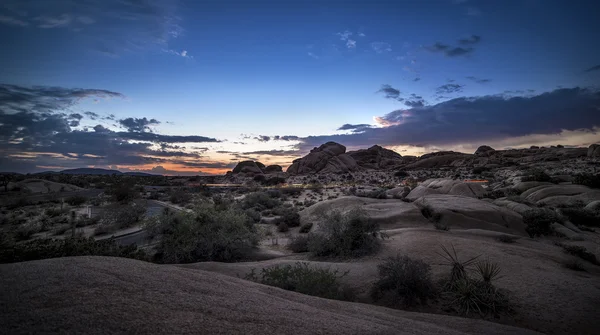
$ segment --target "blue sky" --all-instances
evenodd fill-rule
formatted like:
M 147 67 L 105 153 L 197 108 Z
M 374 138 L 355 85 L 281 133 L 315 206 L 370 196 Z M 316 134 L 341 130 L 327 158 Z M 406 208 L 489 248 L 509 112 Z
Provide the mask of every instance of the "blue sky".
M 479 0 L 397 1 L 300 1 L 38 0 L 6 0 L 0 7 L 0 39 L 6 47 L 0 55 L 0 84 L 10 85 L 0 96 L 4 128 L 0 146 L 10 160 L 1 169 L 35 170 L 79 165 L 147 170 L 160 165 L 164 171 L 213 172 L 227 169 L 236 161 L 250 157 L 284 165 L 319 142 L 334 139 L 353 148 L 380 144 L 417 154 L 443 148 L 468 151 L 484 142 L 509 147 L 558 141 L 571 145 L 585 145 L 599 140 L 600 115 L 597 91 L 600 80 L 600 26 L 593 14 L 600 11 L 597 1 Z M 506 124 L 476 138 L 456 137 L 437 138 L 447 129 L 427 130 L 431 124 L 458 132 L 462 128 L 445 119 L 453 99 L 499 97 L 503 99 L 486 99 L 489 104 L 478 104 L 477 120 L 502 120 L 502 114 L 496 106 L 521 98 L 529 102 L 515 105 L 526 113 L 537 108 L 556 108 L 545 101 L 557 96 L 574 104 L 546 112 L 557 116 L 552 126 L 509 131 Z M 93 127 L 99 124 L 113 133 L 102 140 L 109 144 L 141 144 L 132 151 L 117 152 L 121 146 L 91 155 L 85 148 L 62 142 L 63 146 L 38 144 L 59 142 L 31 132 L 25 139 L 21 128 L 45 121 L 45 112 L 64 117 L 66 136 L 96 136 Z M 68 102 L 53 105 L 53 110 L 32 108 L 31 101 L 18 100 L 24 108 L 15 108 L 13 99 L 24 92 L 31 99 L 42 99 L 45 93 L 31 87 L 53 87 L 68 95 L 74 89 L 90 90 L 70 97 Z M 220 141 L 184 143 L 169 140 L 137 142 L 122 133 L 130 130 L 166 135 L 194 135 Z M 426 134 L 415 141 L 401 136 L 406 122 L 425 122 L 417 117 L 398 119 L 398 115 L 426 115 L 433 110 L 437 116 L 428 123 L 413 123 Z M 126 119 L 158 121 L 134 130 L 124 125 Z M 337 131 L 344 124 L 371 126 L 353 131 Z M 560 116 L 572 110 L 579 123 L 565 122 Z M 286 149 L 286 154 L 256 155 L 251 152 Z M 298 137 L 292 141 L 272 140 L 274 135 Z M 34 121 L 15 121 L 16 114 L 29 115 Z M 133 155 L 143 157 L 138 162 L 121 158 Z M 73 113 L 81 115 L 76 124 L 68 120 Z M 43 152 L 46 158 L 32 158 L 36 152 Z M 466 126 L 478 127 L 478 121 Z M 178 151 L 189 156 L 175 156 Z M 578 88 L 583 91 L 563 91 Z

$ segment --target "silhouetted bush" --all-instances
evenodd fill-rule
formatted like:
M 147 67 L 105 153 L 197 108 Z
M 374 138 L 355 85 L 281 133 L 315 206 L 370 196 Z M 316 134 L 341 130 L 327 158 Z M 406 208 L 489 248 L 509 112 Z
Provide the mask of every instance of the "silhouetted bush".
M 277 193 L 271 192 L 271 194 L 264 192 L 254 192 L 246 195 L 243 199 L 241 203 L 242 208 L 246 209 L 250 208 L 254 208 L 258 211 L 261 211 L 265 209 L 272 209 L 281 205 L 281 201 L 276 197 Z
M 529 181 L 548 182 L 552 181 L 552 179 L 544 170 L 540 169 L 531 169 L 526 176 L 521 178 L 521 181 L 525 182 Z
M 186 204 L 190 202 L 192 198 L 192 195 L 186 191 L 182 189 L 177 189 L 172 192 L 169 198 L 170 202 L 174 203 L 175 204 Z
M 129 205 L 117 206 L 103 209 L 96 219 L 98 221 L 99 225 L 94 232 L 95 235 L 100 235 L 114 232 L 118 230 L 128 228 L 139 222 L 141 222 L 146 212 L 146 208 L 144 206 L 137 204 L 133 204 Z
M 291 238 L 289 244 L 288 242 L 287 248 L 293 252 L 296 253 L 308 252 L 308 240 L 309 242 L 308 236 L 304 235 L 302 235 Z
M 501 235 L 497 237 L 497 240 L 504 243 L 515 243 L 518 238 L 517 236 L 507 235 Z
M 598 174 L 578 174 L 574 177 L 573 182 L 574 184 L 578 184 L 587 186 L 591 188 L 600 188 L 600 174 L 596 173 Z
M 532 238 L 536 236 L 548 235 L 552 233 L 551 224 L 555 222 L 560 222 L 561 220 L 557 213 L 552 210 L 539 208 L 540 209 L 531 209 L 526 211 L 523 215 L 523 220 L 526 225 L 526 231 Z
M 396 171 L 394 174 L 395 177 L 400 178 L 408 177 L 409 175 L 406 171 L 402 170 L 398 170 L 400 171 Z
M 595 255 L 587 250 L 585 247 L 581 246 L 561 244 L 559 244 L 563 249 L 566 253 L 576 256 L 591 263 L 596 265 L 600 265 Z
M 596 227 L 600 226 L 600 212 L 589 209 L 581 208 L 562 208 L 561 213 L 567 217 L 569 221 L 576 225 L 592 226 L 596 226 Z
M 410 306 L 419 302 L 423 304 L 430 298 L 435 295 L 435 289 L 431 277 L 430 266 L 421 260 L 412 259 L 406 256 L 399 256 L 389 257 L 378 265 L 379 278 L 372 288 L 371 295 L 374 300 L 380 300 L 387 294 L 391 295 L 392 301 L 386 304 L 396 304 L 400 303 L 404 305 Z
M 87 198 L 83 196 L 80 196 L 77 195 L 66 198 L 65 201 L 66 203 L 73 206 L 78 206 L 84 204 L 87 200 Z

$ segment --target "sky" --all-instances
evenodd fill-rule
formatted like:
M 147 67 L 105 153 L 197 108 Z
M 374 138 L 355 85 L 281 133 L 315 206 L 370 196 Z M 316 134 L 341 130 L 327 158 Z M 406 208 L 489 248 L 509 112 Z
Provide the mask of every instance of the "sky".
M 600 12 L 599 1 L 507 0 L 390 0 L 382 1 L 202 0 L 2 0 L 0 6 L 0 170 L 25 173 L 81 167 L 111 168 L 126 171 L 188 175 L 222 173 L 232 169 L 237 162 L 248 159 L 285 166 L 321 144 L 333 140 L 352 150 L 379 144 L 405 155 L 418 155 L 443 149 L 472 153 L 481 144 L 500 149 L 544 145 L 587 146 L 600 140 L 600 23 L 595 14 Z

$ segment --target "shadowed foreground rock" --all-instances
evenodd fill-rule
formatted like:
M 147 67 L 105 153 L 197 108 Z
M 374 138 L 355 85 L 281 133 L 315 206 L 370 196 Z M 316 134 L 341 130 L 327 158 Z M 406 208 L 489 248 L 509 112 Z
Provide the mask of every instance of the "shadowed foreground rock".
M 407 312 L 362 304 L 335 301 L 306 296 L 210 272 L 165 265 L 158 265 L 127 259 L 103 257 L 74 257 L 0 265 L 0 334 L 34 333 L 69 333 L 102 334 L 111 333 L 178 334 L 183 333 L 208 334 L 450 334 L 535 334 L 527 330 L 472 319 Z

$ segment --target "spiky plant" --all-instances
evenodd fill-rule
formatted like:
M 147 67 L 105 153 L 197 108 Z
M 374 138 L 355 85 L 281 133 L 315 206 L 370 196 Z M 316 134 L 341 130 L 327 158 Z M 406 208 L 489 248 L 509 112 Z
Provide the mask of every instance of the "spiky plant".
M 472 258 L 466 261 L 462 262 L 459 259 L 456 251 L 453 245 L 451 243 L 452 252 L 447 248 L 443 245 L 440 246 L 443 252 L 437 252 L 438 255 L 445 259 L 448 263 L 448 265 L 452 267 L 451 272 L 450 282 L 453 283 L 464 279 L 468 279 L 467 269 L 479 256 L 479 255 Z
M 491 284 L 491 280 L 497 279 L 501 271 L 501 270 L 498 264 L 491 261 L 488 258 L 487 260 L 481 261 L 476 263 L 476 268 L 482 279 L 484 283 Z

